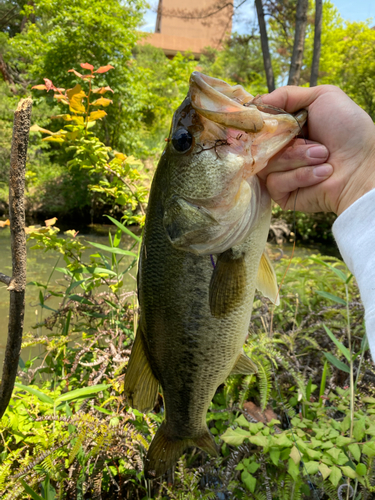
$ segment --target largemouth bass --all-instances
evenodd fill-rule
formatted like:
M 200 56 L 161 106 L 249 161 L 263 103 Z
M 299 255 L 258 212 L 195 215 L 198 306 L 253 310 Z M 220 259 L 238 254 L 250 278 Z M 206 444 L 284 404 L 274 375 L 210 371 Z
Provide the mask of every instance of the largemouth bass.
M 248 374 L 257 372 L 257 367 L 243 352 L 243 344 L 248 333 L 255 288 L 274 301 L 278 302 L 278 291 L 274 272 L 265 250 L 271 215 L 271 201 L 266 189 L 256 175 L 274 154 L 283 148 L 299 131 L 308 114 L 304 110 L 295 115 L 263 113 L 252 103 L 253 97 L 240 86 L 234 86 L 196 72 L 191 75 L 189 93 L 174 115 L 168 142 L 155 173 L 150 194 L 138 273 L 138 289 L 140 308 L 139 325 L 125 378 L 125 393 L 131 406 L 143 412 L 151 410 L 154 406 L 160 384 L 164 400 L 165 418 L 149 448 L 144 467 L 146 478 L 157 478 L 175 463 L 187 447 L 196 446 L 213 455 L 218 455 L 217 446 L 206 424 L 206 413 L 217 388 L 231 374 Z

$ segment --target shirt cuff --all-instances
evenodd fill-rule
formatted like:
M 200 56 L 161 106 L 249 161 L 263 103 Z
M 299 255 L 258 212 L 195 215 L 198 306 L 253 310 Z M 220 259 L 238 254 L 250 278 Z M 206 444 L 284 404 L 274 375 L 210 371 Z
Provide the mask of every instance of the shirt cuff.
M 332 230 L 341 254 L 349 269 L 356 278 L 359 288 L 361 297 L 365 310 L 365 319 L 367 336 L 373 359 L 375 360 L 375 252 L 374 248 L 375 242 L 375 188 L 357 200 L 337 218 L 333 225 Z

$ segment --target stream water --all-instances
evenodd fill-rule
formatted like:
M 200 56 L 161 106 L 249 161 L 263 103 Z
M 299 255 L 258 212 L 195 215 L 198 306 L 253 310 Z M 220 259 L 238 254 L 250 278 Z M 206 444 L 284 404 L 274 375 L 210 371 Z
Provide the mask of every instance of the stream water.
M 33 243 L 28 241 L 27 262 L 27 275 L 26 300 L 24 326 L 24 333 L 30 332 L 35 324 L 42 321 L 49 314 L 49 310 L 44 310 L 39 307 L 39 287 L 29 283 L 34 282 L 45 284 L 49 281 L 51 287 L 57 291 L 65 281 L 62 272 L 54 271 L 54 267 L 65 267 L 65 263 L 61 254 L 52 251 L 44 252 L 39 249 L 31 249 Z M 9 293 L 4 284 L 0 283 L 0 378 L 8 332 L 9 302 Z M 12 272 L 10 240 L 9 228 L 0 229 L 0 272 L 10 276 Z M 100 226 L 84 232 L 81 238 L 88 241 L 109 245 L 108 236 L 109 226 Z M 134 273 L 126 273 L 124 279 L 124 285 L 129 292 L 136 289 L 136 283 Z M 29 348 L 22 351 L 21 356 L 24 361 L 39 354 L 39 347 L 31 349 Z M 57 309 L 61 298 L 52 296 L 44 304 L 51 308 Z M 133 241 L 131 237 L 127 237 L 123 235 L 120 247 L 124 249 L 128 249 Z M 83 262 L 89 262 L 89 255 L 96 253 L 96 249 L 90 247 L 83 252 Z M 132 258 L 125 257 L 122 263 L 123 267 L 128 266 Z

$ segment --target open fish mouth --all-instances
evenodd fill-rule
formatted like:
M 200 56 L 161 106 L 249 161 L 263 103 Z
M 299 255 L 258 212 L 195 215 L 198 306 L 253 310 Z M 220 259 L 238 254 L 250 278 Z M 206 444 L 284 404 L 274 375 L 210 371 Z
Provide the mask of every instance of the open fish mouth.
M 267 165 L 269 159 L 284 147 L 301 129 L 307 118 L 307 110 L 302 110 L 293 115 L 281 111 L 281 114 L 267 113 L 259 110 L 256 104 L 252 104 L 255 98 L 240 85 L 232 86 L 225 82 L 194 71 L 190 78 L 189 95 L 193 109 L 200 115 L 210 121 L 227 129 L 227 144 L 235 149 L 240 141 L 242 147 L 245 142 L 250 143 L 247 149 L 247 168 L 244 173 L 244 179 L 249 175 L 254 175 Z M 209 124 L 205 121 L 205 127 L 209 128 Z M 237 134 L 244 131 L 245 135 Z

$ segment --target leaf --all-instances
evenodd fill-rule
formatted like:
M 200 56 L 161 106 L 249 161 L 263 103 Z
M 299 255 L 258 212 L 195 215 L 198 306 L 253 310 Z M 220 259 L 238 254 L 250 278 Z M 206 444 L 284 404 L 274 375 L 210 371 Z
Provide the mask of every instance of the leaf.
M 249 441 L 253 444 L 258 445 L 256 446 L 266 447 L 268 444 L 268 440 L 266 436 L 260 435 L 254 435 L 256 436 L 251 436 L 249 437 Z
M 108 91 L 109 91 L 113 93 L 115 92 L 108 86 L 104 87 L 102 87 L 93 89 L 92 92 L 93 93 L 104 94 Z
M 88 63 L 81 63 L 80 66 L 84 69 L 86 69 L 92 71 L 94 70 L 94 66 Z
M 324 480 L 330 475 L 331 471 L 331 469 L 326 465 L 322 463 L 320 463 L 318 468 L 320 472 L 321 473 Z
M 301 459 L 301 455 L 296 446 L 294 445 L 292 448 L 289 456 L 293 459 L 294 463 L 297 465 L 300 463 Z M 276 463 L 275 465 L 277 465 Z
M 341 469 L 345 476 L 346 476 L 352 479 L 355 479 L 357 476 L 356 472 L 349 466 L 342 466 Z
M 40 85 L 36 85 L 32 87 L 32 89 L 43 90 L 47 90 L 47 86 L 43 84 L 38 84 Z
M 338 269 L 317 258 L 312 257 L 309 259 L 320 264 L 328 268 L 338 276 L 343 283 L 346 283 L 348 277 L 345 273 Z
M 52 89 L 56 91 L 57 91 L 56 87 L 54 85 L 51 80 L 50 80 L 46 78 L 44 78 L 45 83 L 47 91 L 51 90 Z
M 253 477 L 250 473 L 245 470 L 241 473 L 241 479 L 242 481 L 252 494 L 253 492 L 254 494 L 256 483 L 256 478 Z
M 96 73 L 100 74 L 108 72 L 110 69 L 114 69 L 114 66 L 110 65 L 106 65 L 106 66 L 99 67 L 96 71 L 93 72 Z
M 70 70 L 67 71 L 69 72 L 73 72 L 77 77 L 82 78 L 83 75 L 78 72 L 74 69 L 70 69 Z
M 356 467 L 356 473 L 360 476 L 365 476 L 367 471 L 366 465 L 362 463 L 358 463 Z
M 366 426 L 366 421 L 365 417 L 363 417 L 354 422 L 353 430 L 353 434 L 356 440 L 359 442 L 361 441 L 365 434 Z
M 105 215 L 106 217 L 110 219 L 113 224 L 114 224 L 125 233 L 132 237 L 133 239 L 139 243 L 143 240 L 142 239 L 136 235 L 120 222 L 108 215 Z
M 336 302 L 342 305 L 346 305 L 346 301 L 343 299 L 332 294 L 328 292 L 322 291 L 317 291 L 316 293 L 321 296 L 325 298 Z
M 226 443 L 232 446 L 240 446 L 243 442 L 244 440 L 250 436 L 250 433 L 238 427 L 235 429 L 233 429 L 229 427 L 221 437 L 222 440 Z
M 86 96 L 80 84 L 77 84 L 74 88 L 70 89 L 67 90 L 67 95 L 69 99 L 69 108 L 71 112 L 76 113 L 85 113 L 86 109 L 82 103 L 82 99 Z
M 331 470 L 331 473 L 329 477 L 330 482 L 336 487 L 342 477 L 342 473 L 340 469 L 338 467 L 334 466 L 333 466 Z
M 347 373 L 350 373 L 350 368 L 346 364 L 342 362 L 333 355 L 331 353 L 323 352 L 324 355 L 330 363 L 334 365 L 338 369 Z
M 111 247 L 97 243 L 93 242 L 87 242 L 89 243 L 93 246 L 102 250 L 112 253 L 122 255 L 128 255 L 137 258 L 137 256 L 135 253 L 125 250 L 115 247 Z
M 53 399 L 47 395 L 29 386 L 27 386 L 17 383 L 15 383 L 15 387 L 19 389 L 20 390 L 26 391 L 35 396 L 39 398 L 42 402 L 53 405 L 54 403 Z
M 113 103 L 113 101 L 107 98 L 101 97 L 95 101 L 91 103 L 91 105 L 96 106 L 104 106 L 104 107 L 108 106 L 108 105 Z
M 30 127 L 30 132 L 39 132 L 46 133 L 51 135 L 54 133 L 46 129 L 42 128 L 36 124 L 34 124 L 34 125 Z
M 250 422 L 245 418 L 243 414 L 241 414 L 240 417 L 239 417 L 235 419 L 235 423 L 236 423 L 240 426 L 249 428 L 250 424 Z
M 274 441 L 277 446 L 284 447 L 290 447 L 292 446 L 292 442 L 287 436 L 284 432 L 283 434 L 274 436 Z
M 99 384 L 101 385 L 90 386 L 74 390 L 63 394 L 56 398 L 54 402 L 56 405 L 64 401 L 68 401 L 91 395 L 104 390 L 110 386 L 110 384 Z
M 350 363 L 351 357 L 351 355 L 349 350 L 339 341 L 337 339 L 330 329 L 324 324 L 323 325 L 323 326 L 327 334 L 334 343 Z
M 99 267 L 92 270 L 92 274 L 105 274 L 115 276 L 117 276 L 117 273 L 109 269 L 103 268 L 99 268 Z
M 269 452 L 271 460 L 274 464 L 276 466 L 278 466 L 280 455 L 280 449 L 278 448 L 272 447 Z
M 343 436 L 340 435 L 336 440 L 336 445 L 340 447 L 346 446 L 347 445 L 353 441 L 351 438 Z
M 340 452 L 340 449 L 336 448 L 332 448 L 327 450 L 327 453 L 332 456 L 334 460 L 337 460 L 339 456 Z
M 246 469 L 251 473 L 255 473 L 259 468 L 260 466 L 261 465 L 255 462 L 250 462 L 246 467 Z
M 95 121 L 102 118 L 108 114 L 103 110 L 96 110 L 98 111 L 94 111 L 89 114 L 88 119 L 89 122 Z
M 318 472 L 319 468 L 319 462 L 315 461 L 304 462 L 304 466 L 306 470 L 307 474 L 315 474 Z
M 20 481 L 25 490 L 28 495 L 30 495 L 33 500 L 45 500 L 31 488 L 28 486 L 26 482 L 22 479 L 20 479 Z
M 49 227 L 55 225 L 56 221 L 58 220 L 57 217 L 54 217 L 50 219 L 44 221 L 46 226 Z
M 375 443 L 371 441 L 369 442 L 364 444 L 362 449 L 362 453 L 368 455 L 366 456 L 371 457 L 375 456 Z
M 353 456 L 356 461 L 359 462 L 361 455 L 361 453 L 359 445 L 356 443 L 349 445 L 348 448 L 350 452 Z
M 288 461 L 288 472 L 295 481 L 296 481 L 299 476 L 300 476 L 299 465 L 295 464 L 294 460 L 292 460 L 291 457 Z

